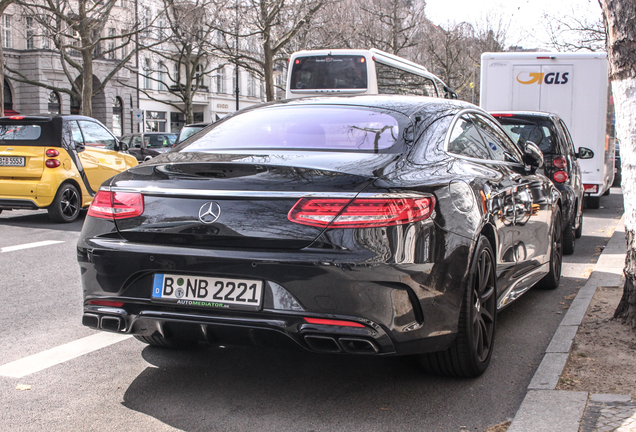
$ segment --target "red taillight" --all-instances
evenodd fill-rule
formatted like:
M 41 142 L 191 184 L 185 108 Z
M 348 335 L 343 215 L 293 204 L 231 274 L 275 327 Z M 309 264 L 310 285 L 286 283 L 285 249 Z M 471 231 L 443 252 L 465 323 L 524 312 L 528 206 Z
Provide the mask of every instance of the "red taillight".
M 9 119 L 14 120 L 21 120 L 25 118 L 24 116 L 9 116 Z
M 428 218 L 434 207 L 434 197 L 425 198 L 359 198 L 354 200 L 349 204 L 350 200 L 344 199 L 301 198 L 289 212 L 288 219 L 293 222 L 322 228 L 328 226 L 335 228 L 360 228 L 390 226 L 419 221 Z
M 564 171 L 557 171 L 553 174 L 553 178 L 555 182 L 559 183 L 563 183 L 568 180 L 568 174 Z
M 597 193 L 599 189 L 598 190 L 598 185 L 594 184 L 584 184 L 584 192 L 587 193 Z
M 354 327 L 362 328 L 366 327 L 363 324 L 356 322 L 340 320 L 322 319 L 316 318 L 312 318 L 304 317 L 304 320 L 308 323 L 313 324 L 317 324 L 337 326 Z
M 508 114 L 492 113 L 491 115 L 496 118 L 499 117 L 514 117 L 514 114 Z
M 87 304 L 103 306 L 118 307 L 122 307 L 124 304 L 124 302 L 113 301 L 101 300 L 89 300 Z
M 45 162 L 46 167 L 51 168 L 55 168 L 60 166 L 60 161 L 56 159 L 47 159 Z
M 144 208 L 144 201 L 142 193 L 119 192 L 115 192 L 100 190 L 95 196 L 91 204 L 87 213 L 90 216 L 107 219 L 121 219 L 135 217 L 143 214 Z
M 554 157 L 553 163 L 554 167 L 558 168 L 559 169 L 563 169 L 567 167 L 567 162 L 565 158 L 560 156 L 555 158 Z
M 300 64 L 300 60 L 298 59 L 296 59 L 295 62 L 295 64 Z
M 47 157 L 49 157 L 50 158 L 59 156 L 59 151 L 55 149 L 47 149 L 45 153 Z

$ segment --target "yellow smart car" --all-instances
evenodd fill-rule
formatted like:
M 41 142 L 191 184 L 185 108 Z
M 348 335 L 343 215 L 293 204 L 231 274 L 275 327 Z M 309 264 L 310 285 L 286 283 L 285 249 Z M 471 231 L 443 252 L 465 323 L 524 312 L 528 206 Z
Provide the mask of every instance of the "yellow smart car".
M 0 118 L 0 210 L 28 209 L 32 210 L 46 208 L 51 219 L 56 222 L 71 222 L 77 218 L 81 208 L 88 206 L 102 183 L 113 176 L 137 164 L 136 158 L 126 152 L 127 146 L 118 142 L 105 126 L 93 118 L 75 115 L 12 116 Z

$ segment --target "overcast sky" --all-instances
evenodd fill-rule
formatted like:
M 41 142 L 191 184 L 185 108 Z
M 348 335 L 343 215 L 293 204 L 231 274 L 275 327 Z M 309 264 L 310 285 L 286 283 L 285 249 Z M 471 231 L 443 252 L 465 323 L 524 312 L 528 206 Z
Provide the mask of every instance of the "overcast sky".
M 597 0 L 426 0 L 426 13 L 429 20 L 436 24 L 442 25 L 449 22 L 465 22 L 476 23 L 484 19 L 486 15 L 501 16 L 505 22 L 509 22 L 507 45 L 520 45 L 525 48 L 546 47 L 540 43 L 547 39 L 543 23 L 543 16 L 546 12 L 549 16 L 587 16 L 591 18 L 601 17 L 601 10 Z

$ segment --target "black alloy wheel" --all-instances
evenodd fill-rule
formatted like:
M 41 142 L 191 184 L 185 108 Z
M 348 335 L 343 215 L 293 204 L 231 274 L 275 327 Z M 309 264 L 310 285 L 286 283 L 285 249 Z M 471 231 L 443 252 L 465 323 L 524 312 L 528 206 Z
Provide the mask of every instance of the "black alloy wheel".
M 563 231 L 563 255 L 570 255 L 574 253 L 575 247 L 575 232 L 573 228 L 571 223 L 567 223 Z
M 561 212 L 558 206 L 554 216 L 551 238 L 551 245 L 550 260 L 549 264 L 550 270 L 548 274 L 544 278 L 539 281 L 538 286 L 544 289 L 554 289 L 559 286 L 562 267 L 563 245 L 563 236 Z
M 575 230 L 575 238 L 579 239 L 582 235 L 583 229 L 583 216 L 581 213 L 579 224 L 577 228 Z
M 52 204 L 47 208 L 49 216 L 54 222 L 67 223 L 76 220 L 81 209 L 81 199 L 78 190 L 74 185 L 68 183 L 61 186 L 58 190 Z
M 476 377 L 482 374 L 488 367 L 493 351 L 496 326 L 496 306 L 495 263 L 494 256 L 489 241 L 481 235 L 477 245 L 471 269 L 471 279 L 463 300 L 460 313 L 457 338 L 446 351 L 420 355 L 420 363 L 428 373 L 458 377 Z

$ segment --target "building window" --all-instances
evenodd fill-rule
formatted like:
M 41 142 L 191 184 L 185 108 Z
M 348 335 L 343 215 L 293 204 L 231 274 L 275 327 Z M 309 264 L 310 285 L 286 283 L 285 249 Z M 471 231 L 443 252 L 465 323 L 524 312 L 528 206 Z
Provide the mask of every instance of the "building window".
M 53 114 L 60 114 L 61 112 L 61 108 L 60 97 L 58 93 L 54 91 L 52 91 L 49 96 L 48 105 L 48 113 Z
M 116 57 L 116 38 L 115 40 L 116 34 L 116 29 L 114 28 L 109 28 L 108 31 L 108 37 L 110 38 L 108 41 L 108 47 L 107 58 L 110 59 L 115 59 Z
M 166 112 L 146 111 L 146 132 L 166 132 Z
M 34 41 L 35 31 L 34 21 L 33 17 L 28 17 L 28 15 L 25 19 L 25 27 L 26 45 L 26 49 L 35 49 L 35 39 Z
M 256 90 L 255 89 L 255 78 L 253 74 L 251 72 L 248 76 L 248 89 L 247 89 L 249 98 L 250 97 L 254 97 L 255 95 Z
M 75 98 L 76 97 L 71 96 L 70 113 L 73 114 L 80 114 L 80 100 Z
M 220 68 L 217 72 L 216 79 L 216 93 L 221 94 L 225 93 L 225 70 L 224 68 Z
M 146 58 L 144 60 L 144 86 L 142 86 L 146 89 L 152 89 L 151 74 L 152 74 L 150 62 L 150 59 Z
M 167 69 L 164 63 L 159 61 L 158 66 L 158 72 L 159 90 L 166 91 L 168 91 L 168 87 L 166 81 L 166 73 Z
M 129 39 L 129 36 L 125 36 L 127 32 L 126 30 L 121 30 L 121 36 L 122 34 L 121 42 L 122 46 L 121 49 L 122 59 L 126 58 L 127 54 L 127 43 L 130 42 L 130 38 L 126 44 L 125 42 L 125 38 L 128 37 Z
M 203 86 L 204 85 L 203 80 L 203 66 L 199 64 L 197 64 L 195 70 L 195 85 Z
M 4 107 L 5 115 L 7 115 L 7 111 L 13 111 L 13 107 L 12 96 L 11 88 L 6 80 L 4 80 L 4 87 L 3 85 L 4 93 Z
M 113 118 L 112 127 L 113 134 L 118 137 L 123 134 L 123 100 L 119 97 L 115 97 L 113 102 L 112 111 Z
M 180 63 L 175 63 L 174 66 L 174 72 L 173 81 L 175 85 L 178 85 L 180 82 Z
M 10 15 L 2 15 L 2 35 L 3 41 L 2 39 L 3 48 L 12 48 L 13 46 L 12 40 L 11 25 L 12 20 Z

